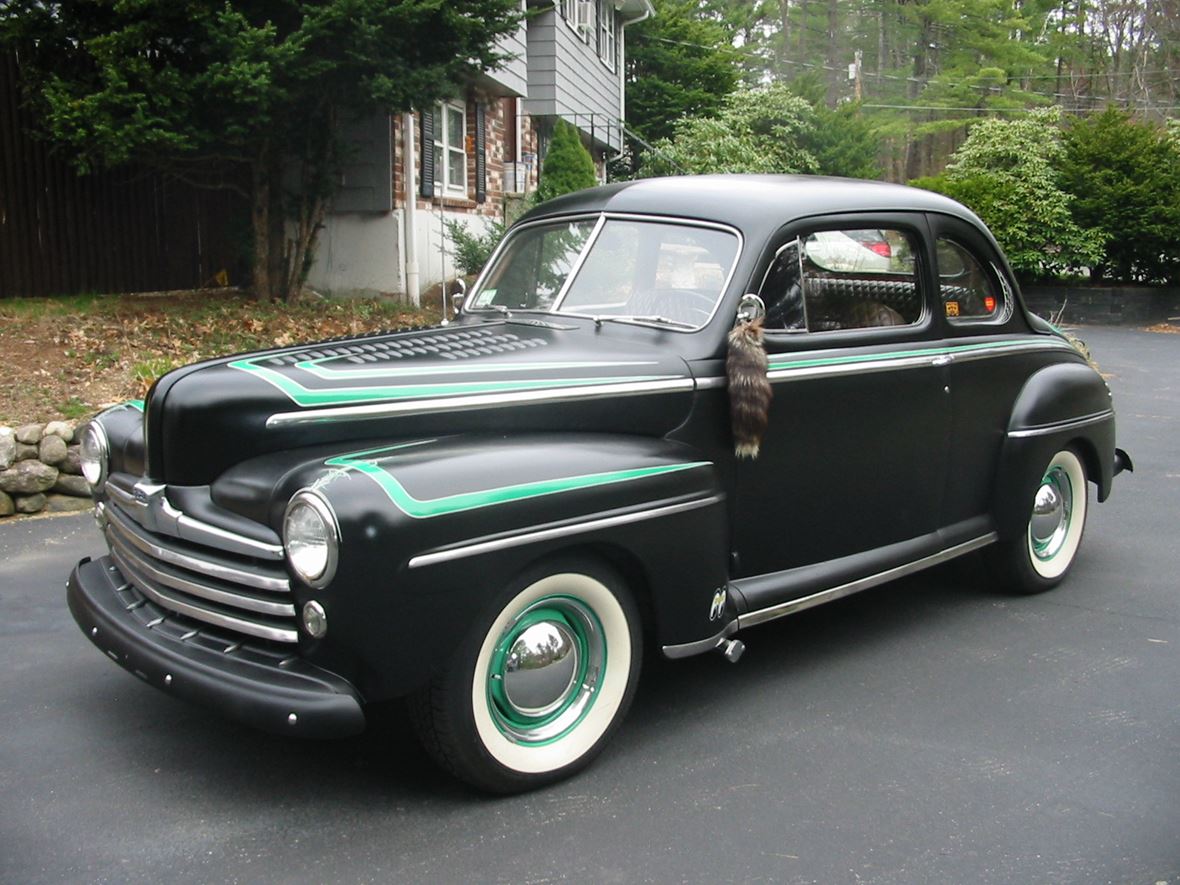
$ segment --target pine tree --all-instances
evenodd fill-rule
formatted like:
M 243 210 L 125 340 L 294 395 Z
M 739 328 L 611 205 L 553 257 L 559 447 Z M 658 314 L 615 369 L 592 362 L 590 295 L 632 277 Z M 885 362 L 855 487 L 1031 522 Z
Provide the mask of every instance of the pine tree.
M 582 143 L 576 127 L 566 121 L 558 119 L 552 139 L 543 163 L 537 194 L 538 203 L 552 198 L 596 185 L 597 181 L 593 159 Z

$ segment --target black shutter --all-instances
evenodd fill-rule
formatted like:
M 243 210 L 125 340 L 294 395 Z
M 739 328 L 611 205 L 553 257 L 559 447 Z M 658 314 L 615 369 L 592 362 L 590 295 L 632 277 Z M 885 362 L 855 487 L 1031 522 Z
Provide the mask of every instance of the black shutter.
M 478 101 L 475 106 L 475 163 L 476 185 L 476 203 L 485 203 L 487 195 L 486 152 L 486 116 L 485 105 Z
M 427 199 L 434 199 L 434 155 L 435 147 L 434 143 L 435 121 L 433 110 L 420 112 L 421 121 L 420 180 L 420 195 Z

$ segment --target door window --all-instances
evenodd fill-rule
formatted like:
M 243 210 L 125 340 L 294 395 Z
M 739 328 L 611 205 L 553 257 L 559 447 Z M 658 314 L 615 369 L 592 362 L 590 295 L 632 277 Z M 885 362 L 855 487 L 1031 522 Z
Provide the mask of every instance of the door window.
M 922 301 L 917 283 L 914 242 L 910 234 L 896 229 L 844 228 L 817 231 L 797 237 L 780 247 L 764 279 L 760 294 L 766 306 L 765 327 L 769 330 L 824 332 L 845 329 L 915 325 L 922 317 Z

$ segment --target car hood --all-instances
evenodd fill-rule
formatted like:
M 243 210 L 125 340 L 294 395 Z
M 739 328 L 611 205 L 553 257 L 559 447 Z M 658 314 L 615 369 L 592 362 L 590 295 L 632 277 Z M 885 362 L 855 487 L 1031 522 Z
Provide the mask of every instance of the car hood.
M 147 473 L 156 480 L 181 485 L 207 484 L 233 464 L 265 453 L 340 441 L 383 440 L 477 431 L 484 433 L 551 430 L 663 435 L 684 421 L 690 408 L 693 382 L 685 360 L 670 350 L 612 339 L 606 330 L 588 325 L 508 320 L 366 336 L 219 359 L 179 369 L 161 378 L 147 399 Z

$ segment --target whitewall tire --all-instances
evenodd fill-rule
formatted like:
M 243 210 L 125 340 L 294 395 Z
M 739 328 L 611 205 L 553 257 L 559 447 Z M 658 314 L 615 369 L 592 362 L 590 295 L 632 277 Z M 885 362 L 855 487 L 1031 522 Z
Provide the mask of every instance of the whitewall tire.
M 518 792 L 566 777 L 585 766 L 600 751 L 625 714 L 637 685 L 641 656 L 641 633 L 636 605 L 616 573 L 596 563 L 565 560 L 532 572 L 503 593 L 495 615 L 474 627 L 453 663 L 411 703 L 411 715 L 426 748 L 447 768 L 470 784 L 495 792 Z

